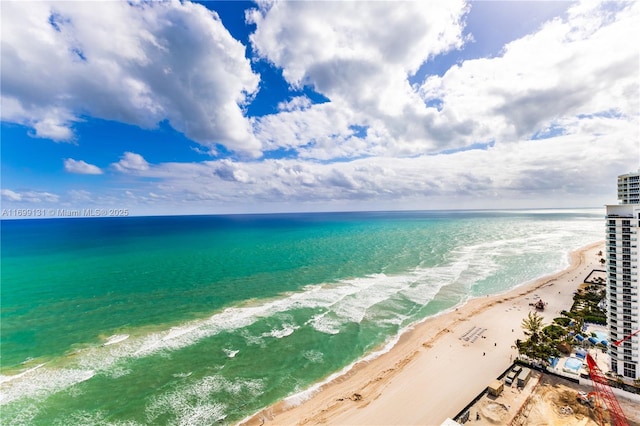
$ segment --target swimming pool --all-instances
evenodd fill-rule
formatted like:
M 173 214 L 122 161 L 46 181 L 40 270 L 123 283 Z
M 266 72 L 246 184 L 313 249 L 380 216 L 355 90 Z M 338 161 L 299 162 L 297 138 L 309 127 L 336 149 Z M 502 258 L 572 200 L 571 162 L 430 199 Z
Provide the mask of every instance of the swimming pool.
M 567 359 L 566 359 L 564 364 L 563 371 L 568 372 L 574 374 L 578 374 L 583 362 L 581 359 L 575 357 L 571 357 Z
M 597 331 L 592 332 L 596 335 L 596 339 L 599 341 L 607 340 L 608 339 L 608 335 L 606 332 L 598 331 Z

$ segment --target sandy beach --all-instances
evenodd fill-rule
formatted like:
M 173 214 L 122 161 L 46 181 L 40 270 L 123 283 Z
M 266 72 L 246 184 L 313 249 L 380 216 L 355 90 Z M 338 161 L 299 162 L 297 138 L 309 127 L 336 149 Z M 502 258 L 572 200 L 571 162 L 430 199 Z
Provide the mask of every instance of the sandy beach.
M 297 405 L 284 400 L 259 412 L 243 424 L 252 425 L 270 424 L 280 425 L 332 424 L 336 425 L 438 425 L 448 417 L 453 417 L 494 379 L 506 369 L 517 353 L 514 347 L 515 340 L 524 337 L 520 322 L 534 308 L 530 305 L 541 298 L 548 304 L 542 314 L 547 325 L 564 310 L 571 307 L 573 293 L 591 270 L 601 268 L 597 252 L 604 249 L 604 242 L 598 242 L 573 252 L 570 257 L 570 266 L 563 271 L 523 285 L 507 293 L 474 299 L 451 312 L 426 320 L 404 334 L 390 351 L 371 361 L 359 363 L 347 373 L 320 388 L 312 397 Z

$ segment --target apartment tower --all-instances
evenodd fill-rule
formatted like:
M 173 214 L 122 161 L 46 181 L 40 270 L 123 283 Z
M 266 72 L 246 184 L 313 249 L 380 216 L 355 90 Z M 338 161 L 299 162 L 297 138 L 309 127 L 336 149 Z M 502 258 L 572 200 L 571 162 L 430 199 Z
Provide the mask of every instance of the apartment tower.
M 619 345 L 609 344 L 609 352 L 612 372 L 629 379 L 640 379 L 640 333 L 629 337 L 640 329 L 639 313 L 640 307 L 638 281 L 638 267 L 639 263 L 638 246 L 638 237 L 640 226 L 640 169 L 636 172 L 618 176 L 618 193 L 619 205 L 607 205 L 606 214 L 607 303 L 608 307 L 607 318 L 611 343 L 623 340 Z

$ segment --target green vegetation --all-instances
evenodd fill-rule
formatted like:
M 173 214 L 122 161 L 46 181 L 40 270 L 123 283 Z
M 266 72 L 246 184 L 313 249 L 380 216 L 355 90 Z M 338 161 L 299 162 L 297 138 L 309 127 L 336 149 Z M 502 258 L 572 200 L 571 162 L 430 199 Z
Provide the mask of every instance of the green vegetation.
M 547 326 L 543 328 L 542 332 L 549 338 L 553 340 L 559 340 L 564 337 L 567 333 L 565 328 L 561 326 L 552 324 Z
M 603 286 L 592 284 L 578 291 L 574 296 L 574 302 L 572 308 L 571 307 L 572 318 L 581 318 L 586 322 L 598 324 L 606 324 L 606 313 L 598 307 L 598 303 L 605 297 L 606 291 Z
M 522 341 L 518 339 L 516 342 L 516 346 L 520 354 L 526 356 L 539 362 L 543 365 L 547 365 L 549 358 L 557 356 L 561 353 L 557 347 L 557 343 L 554 339 L 550 337 L 550 334 L 556 334 L 557 330 L 553 327 L 559 327 L 553 325 L 544 327 L 543 318 L 536 312 L 529 312 L 528 316 L 522 320 L 522 327 L 528 339 Z
M 543 365 L 547 365 L 549 358 L 557 356 L 561 353 L 570 353 L 575 342 L 572 336 L 581 333 L 585 322 L 600 324 L 606 324 L 606 313 L 598 307 L 599 302 L 605 297 L 605 287 L 597 284 L 591 284 L 581 289 L 574 294 L 574 301 L 570 311 L 562 311 L 561 317 L 554 318 L 553 323 L 549 325 L 543 324 L 543 318 L 536 312 L 530 312 L 522 322 L 522 326 L 527 340 L 516 340 L 516 346 L 519 353 L 539 362 Z
M 553 319 L 554 322 L 563 327 L 568 327 L 571 322 L 571 318 L 565 317 L 558 317 Z
M 528 336 L 531 341 L 536 342 L 540 341 L 540 333 L 543 327 L 543 318 L 536 312 L 529 312 L 528 317 L 522 320 L 522 327 L 524 330 L 526 336 Z

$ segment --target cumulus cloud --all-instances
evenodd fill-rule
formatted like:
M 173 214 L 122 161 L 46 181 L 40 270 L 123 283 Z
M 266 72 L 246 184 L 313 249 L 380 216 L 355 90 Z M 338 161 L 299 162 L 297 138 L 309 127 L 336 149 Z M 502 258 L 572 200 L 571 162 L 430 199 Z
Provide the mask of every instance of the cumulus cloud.
M 575 117 L 598 114 L 613 110 L 620 116 L 633 119 L 638 113 L 638 65 L 640 53 L 636 44 L 620 41 L 637 39 L 640 33 L 637 23 L 640 16 L 640 5 L 636 2 L 625 3 L 622 10 L 610 11 L 608 3 L 585 2 L 577 5 L 568 11 L 568 19 L 557 18 L 547 23 L 537 32 L 509 43 L 500 57 L 471 60 L 451 68 L 444 76 L 430 76 L 419 90 L 426 102 L 437 100 L 443 105 L 440 115 L 452 118 L 451 122 L 459 121 L 460 117 L 471 117 L 471 137 L 481 140 L 491 138 L 501 141 L 507 141 L 530 137 L 539 131 Z
M 103 46 L 97 41 L 71 35 L 85 33 L 73 28 L 77 20 L 68 14 L 44 14 L 45 30 L 35 25 L 38 43 L 58 46 L 57 37 L 65 36 L 65 49 L 41 54 L 68 59 L 62 74 L 76 76 L 78 81 L 49 75 L 47 67 L 37 71 L 33 86 L 10 83 L 5 102 L 5 78 L 3 73 L 3 113 L 17 115 L 16 122 L 31 123 L 33 130 L 63 141 L 84 112 L 150 127 L 164 118 L 191 137 L 198 132 L 188 124 L 209 113 L 213 105 L 229 105 L 238 121 L 223 117 L 209 122 L 216 133 L 231 128 L 245 133 L 225 139 L 229 148 L 249 152 L 276 152 L 261 160 L 244 161 L 244 157 L 200 162 L 149 162 L 139 154 L 127 152 L 110 168 L 127 176 L 106 201 L 171 206 L 193 212 L 194 205 L 208 212 L 340 209 L 538 207 L 600 205 L 614 200 L 616 175 L 638 168 L 639 109 L 638 46 L 630 42 L 639 36 L 640 3 L 576 2 L 563 17 L 548 21 L 533 33 L 507 44 L 495 57 L 462 61 L 441 76 L 433 75 L 414 85 L 408 82 L 422 63 L 463 44 L 462 28 L 467 6 L 459 1 L 418 3 L 356 2 L 266 2 L 248 16 L 257 26 L 250 43 L 258 56 L 279 67 L 291 87 L 311 86 L 329 100 L 315 105 L 308 96 L 295 96 L 277 104 L 277 113 L 245 119 L 240 108 L 255 94 L 254 76 L 240 52 L 224 46 L 238 44 L 220 29 L 221 45 L 211 50 L 230 60 L 223 72 L 238 71 L 234 76 L 223 75 L 219 65 L 191 58 L 191 49 L 177 49 L 175 39 L 196 33 L 168 26 L 181 16 L 185 25 L 205 16 L 206 28 L 222 28 L 216 18 L 193 5 L 173 3 L 120 4 L 113 9 L 133 8 L 145 18 L 134 38 L 129 27 L 114 32 L 125 41 L 121 52 L 109 52 L 110 43 L 95 51 L 85 46 Z M 106 71 L 97 70 L 98 82 L 116 93 L 111 99 L 102 99 L 97 85 L 70 69 L 90 66 L 94 57 L 102 57 Z M 3 67 L 33 53 L 30 49 L 6 52 L 3 27 Z M 3 199 L 18 203 L 41 192 L 3 190 Z M 188 83 L 210 87 L 213 95 L 203 100 Z M 63 94 L 74 94 L 86 104 L 78 111 Z M 175 65 L 164 49 L 184 55 Z M 193 42 L 196 48 L 207 46 L 208 36 Z M 138 22 L 127 14 L 123 14 L 123 26 Z M 164 89 L 169 73 L 181 77 Z M 59 87 L 42 83 L 48 78 Z M 18 87 L 25 96 L 13 96 Z M 229 89 L 217 86 L 228 80 Z
M 256 121 L 257 135 L 264 140 L 279 141 L 280 137 L 273 137 L 272 130 L 276 125 L 295 135 L 302 150 L 324 151 L 328 143 L 339 147 L 337 156 L 348 155 L 348 145 L 355 141 L 344 128 L 324 133 L 325 139 L 320 141 L 314 135 L 287 129 L 289 126 L 299 128 L 299 124 L 287 122 L 292 119 L 298 123 L 303 116 L 305 125 L 314 126 L 313 121 L 318 119 L 318 111 L 332 113 L 334 117 L 326 117 L 323 121 L 332 121 L 337 114 L 344 115 L 338 121 L 350 120 L 349 124 L 371 129 L 363 145 L 378 145 L 384 139 L 388 150 L 422 152 L 438 144 L 435 138 L 449 135 L 430 134 L 429 124 L 439 125 L 410 84 L 409 79 L 425 61 L 437 55 L 462 46 L 463 19 L 468 7 L 463 1 L 435 3 L 399 2 L 266 2 L 247 15 L 248 19 L 258 27 L 250 39 L 256 53 L 281 68 L 285 79 L 295 87 L 309 85 L 329 98 L 338 108 L 311 111 L 307 114 L 287 115 L 275 118 L 267 117 Z M 289 134 L 285 134 L 285 145 L 293 145 Z M 322 149 L 314 150 L 320 142 Z M 292 109 L 282 108 L 287 113 Z
M 249 61 L 245 57 L 245 47 L 231 36 L 216 14 L 199 5 L 188 2 L 33 2 L 26 6 L 19 2 L 8 2 L 2 6 L 2 119 L 31 127 L 35 136 L 61 141 L 73 139 L 73 124 L 85 115 L 150 128 L 165 120 L 188 137 L 206 146 L 222 144 L 235 151 L 258 155 L 261 145 L 254 136 L 242 109 L 257 91 L 259 78 L 251 69 Z
M 132 173 L 141 172 L 145 171 L 149 169 L 149 165 L 147 161 L 140 155 L 135 153 L 129 152 L 125 152 L 121 159 L 117 163 L 113 163 L 112 166 L 118 171 L 124 173 Z
M 410 85 L 409 78 L 419 65 L 448 50 L 458 48 L 465 42 L 461 32 L 467 7 L 463 2 L 430 3 L 376 3 L 267 2 L 248 16 L 258 26 L 251 39 L 255 52 L 282 69 L 283 75 L 294 86 L 310 85 L 331 100 L 326 103 L 298 109 L 282 103 L 279 113 L 253 119 L 254 129 L 266 150 L 282 148 L 295 150 L 300 157 L 323 160 L 378 156 L 415 156 L 468 148 L 480 143 L 507 143 L 529 139 L 574 118 L 611 112 L 610 119 L 636 119 L 638 108 L 638 71 L 639 52 L 636 44 L 619 42 L 640 36 L 637 24 L 640 4 L 632 2 L 611 6 L 610 2 L 588 2 L 575 4 L 564 18 L 557 18 L 542 25 L 536 32 L 508 44 L 498 56 L 464 61 L 441 76 L 429 76 L 422 84 Z M 373 34 L 383 27 L 384 37 Z
M 456 1 L 439 4 L 421 4 L 417 2 L 261 2 L 261 7 L 250 12 L 247 19 L 257 25 L 256 32 L 251 36 L 251 40 L 258 53 L 283 69 L 283 73 L 288 82 L 298 85 L 314 82 L 310 70 L 319 65 L 326 64 L 331 65 L 336 59 L 347 61 L 351 60 L 367 64 L 373 62 L 392 64 L 411 74 L 429 57 L 462 45 L 460 19 L 466 9 L 464 2 Z
M 80 174 L 97 175 L 103 173 L 102 170 L 98 167 L 81 160 L 76 160 L 69 158 L 64 160 L 64 166 L 66 171 L 71 173 Z

